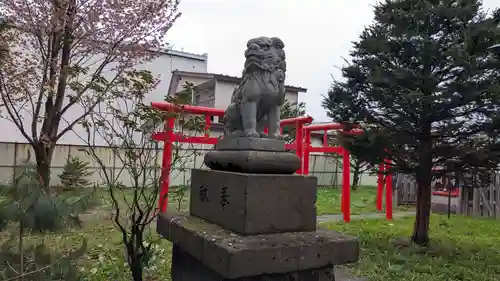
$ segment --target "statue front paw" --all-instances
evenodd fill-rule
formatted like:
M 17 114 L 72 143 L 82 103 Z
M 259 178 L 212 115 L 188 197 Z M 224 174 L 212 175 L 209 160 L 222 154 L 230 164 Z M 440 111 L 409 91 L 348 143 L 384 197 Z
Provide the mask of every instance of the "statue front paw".
M 274 134 L 270 134 L 269 137 L 270 138 L 279 140 L 283 140 L 284 139 L 282 135 L 278 133 Z
M 258 132 L 254 131 L 252 132 L 245 132 L 245 137 L 254 138 L 260 138 L 260 134 Z
M 228 137 L 235 138 L 243 137 L 245 135 L 243 131 L 239 130 L 235 130 L 235 131 L 230 132 L 232 133 L 227 134 Z

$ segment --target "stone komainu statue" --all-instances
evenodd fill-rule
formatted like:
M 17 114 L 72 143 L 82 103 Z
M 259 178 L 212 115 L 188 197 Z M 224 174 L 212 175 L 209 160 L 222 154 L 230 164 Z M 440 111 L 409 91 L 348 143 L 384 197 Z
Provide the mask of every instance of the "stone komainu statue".
M 286 65 L 284 48 L 284 44 L 282 40 L 276 37 L 260 37 L 248 40 L 245 55 L 246 59 L 240 85 L 234 91 L 231 99 L 231 103 L 226 110 L 224 118 L 225 126 L 225 131 L 224 135 L 228 137 L 252 137 L 257 138 L 262 137 L 277 138 L 281 138 L 280 131 L 280 107 L 283 103 L 285 98 L 285 87 L 284 83 L 285 79 Z M 268 127 L 269 136 L 264 133 L 265 127 Z

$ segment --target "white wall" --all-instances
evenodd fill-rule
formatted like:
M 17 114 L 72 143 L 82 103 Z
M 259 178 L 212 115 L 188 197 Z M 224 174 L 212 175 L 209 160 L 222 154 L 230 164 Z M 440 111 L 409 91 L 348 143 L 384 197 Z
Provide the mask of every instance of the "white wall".
M 321 147 L 323 144 L 323 137 L 320 135 L 312 135 L 311 138 L 311 146 L 316 147 Z M 324 154 L 321 152 L 313 152 L 310 154 Z
M 239 86 L 237 84 L 220 81 L 216 81 L 216 83 L 215 88 L 216 86 L 215 95 L 215 107 L 218 108 L 226 108 L 229 106 L 234 89 Z
M 31 148 L 28 144 L 20 143 L 6 143 L 0 142 L 0 172 L 0 183 L 6 183 L 12 180 L 15 173 L 19 173 L 25 165 L 25 161 L 30 154 L 32 163 L 34 160 L 34 155 Z M 206 168 L 203 164 L 203 159 L 205 152 L 211 149 L 212 145 L 192 145 L 182 147 L 186 148 L 179 153 L 185 157 L 182 160 L 177 162 L 170 175 L 170 185 L 181 185 L 190 183 L 191 168 Z M 66 145 L 56 145 L 51 170 L 52 175 L 51 184 L 56 185 L 61 184 L 58 176 L 62 171 L 68 156 L 76 156 L 89 163 L 89 166 L 94 173 L 89 179 L 97 184 L 103 184 L 102 175 L 98 171 L 98 167 L 97 163 L 83 152 L 84 146 Z M 317 177 L 319 186 L 341 185 L 341 172 L 336 159 L 329 155 L 312 154 L 310 157 L 310 174 Z M 117 173 L 122 171 L 122 165 L 109 148 L 104 147 L 96 149 L 96 152 L 105 163 L 109 170 Z M 159 148 L 156 154 L 156 159 L 151 159 L 150 168 L 157 170 L 157 178 L 159 175 L 163 150 Z M 119 177 L 120 181 L 126 185 L 130 185 L 130 178 L 127 174 L 122 172 Z M 370 177 L 362 176 L 362 184 L 372 184 Z
M 286 92 L 285 95 L 285 99 L 291 103 L 293 104 L 294 103 L 298 103 L 298 93 L 296 92 Z
M 177 70 L 182 71 L 205 72 L 207 71 L 207 60 L 203 61 L 200 60 L 166 54 L 144 65 L 145 69 L 152 71 L 156 75 L 160 75 L 160 82 L 156 89 L 149 94 L 149 101 L 163 101 L 168 92 L 169 87 L 172 75 L 172 71 Z M 181 90 L 184 83 L 180 83 Z
M 31 148 L 28 144 L 20 143 L 0 143 L 0 179 L 0 183 L 4 184 L 11 181 L 15 173 L 19 173 L 25 165 L 25 161 L 30 153 L 32 163 L 34 160 L 34 155 Z M 179 153 L 185 157 L 175 165 L 170 175 L 170 185 L 186 185 L 190 183 L 191 168 L 206 168 L 203 164 L 203 159 L 205 152 L 211 149 L 212 145 L 183 145 L 184 149 Z M 98 172 L 98 167 L 97 163 L 83 152 L 84 146 L 66 145 L 56 145 L 51 170 L 52 175 L 51 184 L 56 185 L 61 184 L 58 176 L 62 171 L 68 156 L 76 156 L 89 163 L 89 166 L 94 173 L 89 179 L 97 184 L 103 183 L 102 174 Z M 310 174 L 318 177 L 318 186 L 340 186 L 342 179 L 341 169 L 336 159 L 330 155 L 312 154 L 310 157 Z M 110 148 L 103 147 L 97 148 L 96 152 L 105 163 L 110 171 L 121 172 L 122 166 L 119 160 L 113 154 Z M 156 169 L 159 177 L 162 155 L 162 149 L 159 148 L 155 158 L 150 161 L 151 169 Z M 364 174 L 361 179 L 361 185 L 376 185 L 376 176 L 372 176 Z M 119 177 L 120 181 L 126 185 L 130 185 L 130 178 L 127 174 L 122 172 Z

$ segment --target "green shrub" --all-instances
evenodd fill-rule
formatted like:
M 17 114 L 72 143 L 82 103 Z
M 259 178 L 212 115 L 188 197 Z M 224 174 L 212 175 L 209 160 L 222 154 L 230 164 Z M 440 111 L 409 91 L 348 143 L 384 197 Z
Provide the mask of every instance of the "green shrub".
M 88 163 L 76 157 L 69 156 L 62 172 L 59 176 L 63 189 L 68 190 L 84 188 L 88 188 L 92 185 L 90 181 L 86 178 L 92 175 Z
M 48 234 L 61 231 L 81 225 L 79 215 L 91 206 L 88 202 L 91 194 L 89 189 L 88 195 L 83 192 L 78 196 L 66 197 L 46 192 L 40 181 L 36 170 L 32 167 L 28 167 L 10 183 L 0 186 L 0 238 L 0 280 L 23 280 L 27 281 L 36 280 L 80 280 L 80 274 L 76 260 L 83 255 L 86 247 L 85 241 L 78 249 L 74 245 L 70 248 L 53 251 L 46 246 Z M 33 236 L 41 238 L 42 242 L 32 243 Z M 8 236 L 12 239 L 2 239 Z M 22 279 L 18 276 L 25 275 Z
M 170 188 L 170 192 L 169 192 L 172 196 L 172 200 L 176 201 L 176 207 L 175 207 L 177 211 L 181 211 L 184 201 L 188 198 L 190 189 L 190 185 L 180 185 L 176 186 L 171 186 Z

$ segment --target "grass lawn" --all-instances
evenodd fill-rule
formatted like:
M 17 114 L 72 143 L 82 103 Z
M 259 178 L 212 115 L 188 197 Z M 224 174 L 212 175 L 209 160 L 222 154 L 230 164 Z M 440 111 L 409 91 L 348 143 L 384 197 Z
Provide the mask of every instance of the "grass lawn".
M 408 245 L 398 246 L 394 239 L 408 237 L 411 233 L 414 218 L 400 219 L 390 222 L 383 220 L 352 221 L 348 224 L 342 222 L 325 224 L 324 226 L 359 237 L 362 249 L 360 262 L 346 268 L 355 275 L 367 277 L 371 281 L 475 281 L 489 281 L 500 280 L 500 226 L 500 222 L 486 219 L 478 219 L 455 216 L 448 220 L 445 216 L 433 215 L 431 221 L 431 230 L 432 242 L 427 249 Z M 87 256 L 81 261 L 83 271 L 88 272 L 88 281 L 99 281 L 108 280 L 121 281 L 129 280 L 123 258 L 123 250 L 119 234 L 114 228 L 109 220 L 103 218 L 95 221 L 89 221 L 83 230 L 77 230 L 62 234 L 52 236 L 48 238 L 55 247 L 62 248 L 78 244 L 85 238 L 89 244 Z M 161 240 L 154 255 L 155 260 L 146 271 L 146 281 L 169 280 L 170 268 L 170 243 Z
M 378 212 L 376 208 L 376 187 L 372 186 L 360 186 L 358 189 L 351 191 L 351 214 L 357 215 L 367 213 L 374 213 Z M 319 188 L 317 194 L 317 199 L 316 206 L 318 215 L 333 214 L 340 214 L 341 198 L 341 188 Z M 404 211 L 409 209 L 408 207 L 400 206 L 395 211 Z M 383 205 L 385 208 L 385 199 Z
M 399 219 L 391 222 L 380 220 L 353 221 L 347 224 L 341 222 L 325 224 L 327 227 L 359 237 L 361 244 L 361 261 L 355 265 L 349 266 L 348 270 L 359 276 L 367 277 L 371 281 L 412 281 L 491 281 L 500 280 L 500 221 L 466 217 L 454 216 L 450 219 L 442 215 L 431 215 L 431 242 L 428 248 L 419 247 L 400 242 L 406 242 L 405 237 L 411 236 L 414 218 Z
M 395 238 L 408 237 L 411 233 L 414 218 L 400 219 L 390 222 L 383 220 L 352 221 L 349 225 L 343 222 L 325 224 L 324 226 L 359 237 L 362 247 L 360 263 L 346 267 L 353 274 L 366 277 L 371 281 L 407 281 L 411 280 L 422 281 L 487 281 L 500 280 L 500 222 L 496 221 L 455 216 L 448 220 L 445 216 L 433 215 L 431 222 L 432 243 L 428 249 L 405 245 L 399 247 L 393 242 Z M 98 211 L 86 216 L 83 228 L 45 236 L 44 240 L 56 250 L 60 250 L 78 247 L 85 239 L 88 244 L 86 255 L 79 260 L 80 268 L 88 276 L 87 281 L 129 281 L 130 277 L 124 259 L 124 250 L 119 232 L 115 229 L 106 210 L 106 203 Z M 152 241 L 157 240 L 152 260 L 145 270 L 145 281 L 163 281 L 170 280 L 171 244 L 155 235 L 154 223 L 151 227 Z M 353 194 L 353 209 L 355 213 L 371 212 L 375 211 L 374 188 L 361 188 Z M 318 210 L 324 213 L 339 209 L 338 201 L 330 201 L 329 196 L 338 198 L 338 191 L 325 189 L 318 192 Z M 33 235 L 28 240 L 35 242 L 40 241 L 41 237 Z
M 87 253 L 80 260 L 80 268 L 84 273 L 87 281 L 127 281 L 131 280 L 124 258 L 124 247 L 121 241 L 121 233 L 117 230 L 109 219 L 102 218 L 96 221 L 91 220 L 86 223 L 83 229 L 73 230 L 59 234 L 54 234 L 49 237 L 45 236 L 45 241 L 50 241 L 53 248 L 64 249 L 75 247 L 81 244 L 84 239 L 87 241 Z M 155 224 L 153 224 L 150 230 L 152 234 L 151 242 L 156 242 L 152 259 L 149 266 L 145 268 L 145 281 L 165 281 L 170 279 L 171 244 L 157 235 L 155 229 Z

